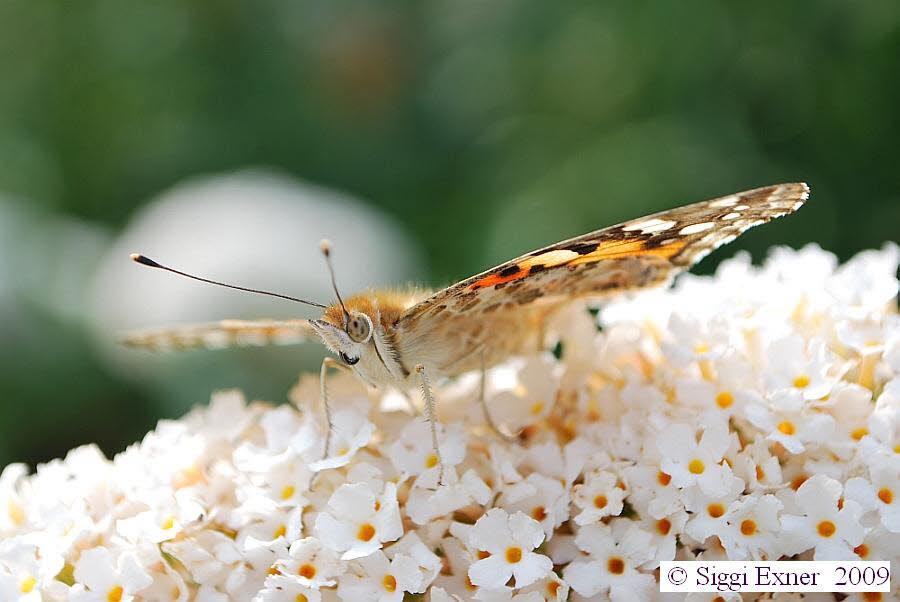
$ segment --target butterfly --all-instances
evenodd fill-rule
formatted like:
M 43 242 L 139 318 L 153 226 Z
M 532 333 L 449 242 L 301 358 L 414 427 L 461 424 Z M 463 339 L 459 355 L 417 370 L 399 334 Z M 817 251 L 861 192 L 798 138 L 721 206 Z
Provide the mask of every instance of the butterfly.
M 131 333 L 123 341 L 128 345 L 153 349 L 188 348 L 295 342 L 316 337 L 340 360 L 326 358 L 321 369 L 322 397 L 329 416 L 325 375 L 329 366 L 339 365 L 354 372 L 363 382 L 374 386 L 395 385 L 402 389 L 417 383 L 422 387 L 429 419 L 434 427 L 434 402 L 429 379 L 454 376 L 495 365 L 511 357 L 543 349 L 546 343 L 544 326 L 554 314 L 577 299 L 605 299 L 628 292 L 666 285 L 713 250 L 752 227 L 797 210 L 808 199 L 809 189 L 805 183 L 787 183 L 758 188 L 667 210 L 559 242 L 526 254 L 435 292 L 424 289 L 371 291 L 341 298 L 330 262 L 330 246 L 323 241 L 322 250 L 327 260 L 337 301 L 328 306 L 282 295 L 220 283 L 174 270 L 141 255 L 131 255 L 135 261 L 209 283 L 286 298 L 324 309 L 319 319 L 276 321 L 227 320 L 211 324 Z M 485 415 L 492 427 L 497 430 L 485 407 Z M 433 445 L 438 453 L 433 427 Z

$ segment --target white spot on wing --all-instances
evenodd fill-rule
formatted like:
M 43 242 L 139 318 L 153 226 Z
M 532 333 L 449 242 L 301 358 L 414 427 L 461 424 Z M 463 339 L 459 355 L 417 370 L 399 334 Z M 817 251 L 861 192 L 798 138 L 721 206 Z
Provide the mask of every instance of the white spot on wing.
M 715 208 L 731 207 L 737 204 L 740 198 L 736 195 L 732 195 L 724 197 L 709 202 L 709 206 Z
M 741 214 L 739 213 L 733 212 L 725 215 L 720 218 L 723 220 L 732 220 L 737 218 L 741 216 Z
M 736 211 L 741 211 L 751 208 L 747 205 L 738 205 L 733 208 Z
M 661 220 L 657 218 L 653 218 L 631 224 L 623 228 L 623 231 L 632 231 L 639 230 L 645 234 L 650 234 L 664 231 L 677 225 L 677 221 L 665 220 Z
M 712 222 L 701 222 L 703 223 L 692 224 L 685 227 L 680 230 L 679 234 L 683 235 L 687 235 L 699 233 L 713 228 L 715 224 Z

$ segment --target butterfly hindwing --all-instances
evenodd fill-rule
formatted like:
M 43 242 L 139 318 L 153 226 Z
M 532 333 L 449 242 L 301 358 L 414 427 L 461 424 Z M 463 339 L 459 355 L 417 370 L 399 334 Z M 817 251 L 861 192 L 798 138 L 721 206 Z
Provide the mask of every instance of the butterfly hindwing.
M 168 350 L 219 349 L 231 347 L 277 344 L 294 344 L 317 337 L 306 319 L 295 320 L 224 320 L 215 322 L 129 332 L 120 340 L 125 346 L 156 351 Z

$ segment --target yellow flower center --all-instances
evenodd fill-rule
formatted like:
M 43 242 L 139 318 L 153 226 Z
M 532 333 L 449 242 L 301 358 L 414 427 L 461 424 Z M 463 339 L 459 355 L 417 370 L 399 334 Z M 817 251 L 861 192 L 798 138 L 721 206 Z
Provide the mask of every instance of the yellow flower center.
M 25 514 L 23 508 L 17 503 L 13 501 L 9 501 L 7 511 L 8 509 L 8 515 L 10 519 L 14 524 L 18 525 L 22 525 L 25 521 Z
M 162 523 L 161 527 L 163 530 L 167 530 L 173 528 L 175 522 L 175 518 L 170 516 Z
M 854 440 L 859 441 L 865 436 L 869 434 L 868 429 L 864 427 L 860 427 L 855 429 L 851 432 L 851 436 Z
M 757 464 L 755 468 L 755 472 L 757 481 L 762 481 L 766 478 L 766 474 L 764 470 L 761 465 Z
M 536 416 L 540 415 L 543 411 L 544 407 L 544 403 L 540 401 L 536 401 L 531 407 L 530 411 L 531 415 Z
M 282 489 L 281 494 L 281 498 L 284 500 L 290 499 L 294 494 L 296 490 L 293 485 L 287 485 Z
M 865 592 L 861 594 L 864 601 L 869 602 L 880 602 L 884 599 L 880 592 Z
M 705 466 L 703 462 L 698 459 L 694 459 L 688 464 L 688 468 L 689 472 L 696 475 L 701 474 L 705 471 Z
M 708 506 L 707 510 L 709 515 L 713 518 L 719 518 L 724 515 L 725 509 L 723 505 L 719 503 L 713 503 Z
M 122 586 L 117 585 L 110 589 L 107 594 L 107 602 L 120 602 L 123 596 L 124 591 Z
M 302 593 L 298 593 L 295 598 L 295 602 L 309 602 L 307 596 L 306 596 Z
M 315 566 L 309 563 L 305 563 L 298 568 L 298 575 L 305 578 L 310 580 L 314 578 L 317 572 L 317 570 Z
M 619 575 L 623 574 L 625 569 L 625 565 L 624 560 L 618 557 L 610 557 L 607 562 L 607 569 L 610 574 Z
M 388 574 L 383 577 L 382 583 L 383 587 L 387 592 L 392 593 L 396 591 L 397 585 L 396 578 L 392 575 Z
M 608 503 L 607 497 L 601 494 L 596 496 L 593 501 L 596 508 L 601 509 L 605 507 Z
M 734 399 L 733 395 L 729 391 L 724 391 L 717 394 L 715 401 L 720 408 L 725 409 L 733 405 Z
M 793 382 L 793 386 L 797 388 L 802 389 L 806 387 L 810 384 L 810 378 L 805 375 L 800 375 L 795 378 Z
M 547 515 L 546 509 L 542 506 L 536 506 L 532 511 L 532 518 L 538 521 L 541 521 L 545 519 Z
M 31 592 L 34 587 L 36 583 L 36 578 L 29 576 L 21 582 L 20 587 L 20 591 L 23 593 L 27 593 Z
M 367 542 L 371 540 L 374 536 L 376 531 L 374 527 L 370 523 L 365 523 L 360 526 L 357 534 L 357 538 L 361 541 Z
M 859 546 L 855 547 L 853 551 L 861 558 L 866 558 L 869 554 L 869 547 L 865 544 L 860 544 Z
M 492 555 L 488 552 L 483 550 L 479 550 L 477 553 L 478 560 L 482 560 L 491 556 Z
M 425 465 L 428 470 L 434 467 L 438 464 L 438 459 L 435 454 L 431 454 L 426 458 Z
M 806 475 L 797 475 L 791 482 L 790 487 L 795 491 L 799 489 L 806 481 L 809 477 Z
M 664 518 L 659 520 L 656 524 L 656 528 L 659 534 L 664 536 L 668 534 L 671 528 L 671 522 L 667 519 Z
M 740 527 L 741 533 L 745 536 L 750 536 L 754 535 L 757 531 L 757 526 L 754 520 L 747 519 L 741 522 Z
M 660 485 L 664 486 L 668 486 L 671 480 L 671 476 L 661 471 L 659 471 L 657 475 L 657 480 Z
M 275 530 L 273 534 L 273 538 L 277 538 L 285 535 L 286 533 L 286 528 L 283 524 Z
M 517 563 L 521 560 L 522 556 L 522 552 L 521 548 L 517 547 L 510 547 L 506 549 L 505 554 L 506 561 L 511 564 Z
M 796 429 L 793 423 L 789 421 L 783 421 L 777 425 L 778 431 L 786 435 L 790 436 L 795 434 Z
M 829 537 L 833 536 L 836 531 L 836 527 L 833 522 L 826 520 L 820 522 L 817 526 L 817 531 L 821 537 Z
M 892 504 L 894 497 L 893 492 L 888 487 L 883 487 L 878 491 L 877 495 L 880 500 L 885 504 Z

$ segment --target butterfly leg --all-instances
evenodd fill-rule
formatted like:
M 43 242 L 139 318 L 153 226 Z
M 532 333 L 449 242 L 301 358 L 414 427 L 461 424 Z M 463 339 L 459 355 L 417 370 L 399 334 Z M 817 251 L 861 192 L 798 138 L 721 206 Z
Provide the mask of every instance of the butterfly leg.
M 428 377 L 422 364 L 418 364 L 414 367 L 416 372 L 420 377 L 420 384 L 425 402 L 426 417 L 430 424 L 432 443 L 433 449 L 439 468 L 438 486 L 443 483 L 443 476 L 444 468 L 438 444 L 437 429 L 436 404 Z
M 481 354 L 481 376 L 479 396 L 479 402 L 482 408 L 485 421 L 493 432 L 502 439 L 508 442 L 514 442 L 517 438 L 514 436 L 503 432 L 494 421 L 490 413 L 486 400 L 486 372 L 485 351 L 482 347 Z
M 331 357 L 327 357 L 323 359 L 320 371 L 320 395 L 322 400 L 324 412 L 327 424 L 323 453 L 321 459 L 327 458 L 329 453 L 333 431 L 333 426 L 326 381 L 327 372 L 329 368 L 335 368 L 346 369 L 345 365 Z

